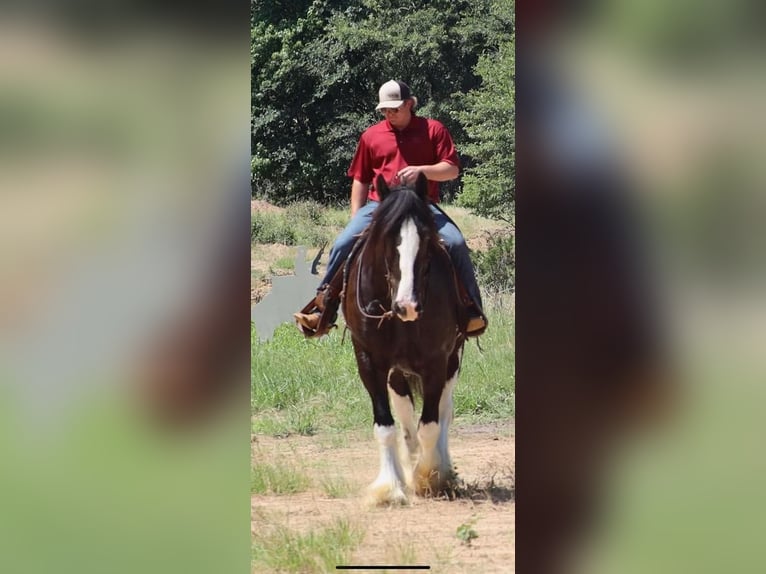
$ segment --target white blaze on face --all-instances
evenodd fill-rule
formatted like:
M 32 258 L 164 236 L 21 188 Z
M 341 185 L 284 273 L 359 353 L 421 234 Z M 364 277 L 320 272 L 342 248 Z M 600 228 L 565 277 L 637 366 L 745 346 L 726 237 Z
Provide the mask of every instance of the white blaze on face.
M 394 303 L 404 310 L 404 314 L 399 316 L 403 321 L 412 321 L 418 319 L 418 314 L 415 308 L 417 304 L 414 292 L 415 271 L 414 266 L 420 240 L 416 226 L 410 217 L 403 224 L 400 230 L 400 243 L 397 249 L 399 253 L 400 280 Z

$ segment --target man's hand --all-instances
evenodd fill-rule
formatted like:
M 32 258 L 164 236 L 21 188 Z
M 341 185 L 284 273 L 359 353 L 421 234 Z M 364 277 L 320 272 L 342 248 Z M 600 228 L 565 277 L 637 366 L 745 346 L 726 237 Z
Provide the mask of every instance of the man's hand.
M 418 174 L 422 172 L 428 180 L 441 182 L 455 179 L 459 174 L 459 168 L 455 165 L 445 161 L 432 165 L 408 166 L 398 170 L 397 175 L 402 184 L 410 186 L 414 184 L 417 178 Z
M 423 171 L 423 166 L 407 166 L 397 172 L 397 176 L 403 185 L 413 185 L 415 182 L 419 173 Z

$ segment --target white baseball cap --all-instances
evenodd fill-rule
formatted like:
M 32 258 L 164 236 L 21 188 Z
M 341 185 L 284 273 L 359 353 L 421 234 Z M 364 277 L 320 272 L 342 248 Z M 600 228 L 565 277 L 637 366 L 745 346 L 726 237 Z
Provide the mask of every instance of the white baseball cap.
M 408 85 L 398 80 L 390 80 L 382 85 L 379 91 L 379 103 L 376 107 L 376 110 L 387 108 L 397 108 L 403 104 L 405 100 L 412 99 L 415 105 L 417 105 L 417 98 L 411 95 L 411 91 Z

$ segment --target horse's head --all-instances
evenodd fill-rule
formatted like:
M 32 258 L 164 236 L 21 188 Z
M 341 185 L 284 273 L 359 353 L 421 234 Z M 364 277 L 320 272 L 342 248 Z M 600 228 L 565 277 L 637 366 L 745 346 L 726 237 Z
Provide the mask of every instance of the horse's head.
M 386 264 L 386 273 L 392 310 L 401 321 L 413 321 L 418 319 L 423 309 L 425 289 L 426 274 L 428 267 L 428 244 L 436 239 L 437 233 L 428 203 L 426 176 L 420 173 L 413 189 L 405 186 L 389 188 L 382 176 L 378 176 L 375 185 L 382 202 L 373 215 L 373 238 L 381 247 Z

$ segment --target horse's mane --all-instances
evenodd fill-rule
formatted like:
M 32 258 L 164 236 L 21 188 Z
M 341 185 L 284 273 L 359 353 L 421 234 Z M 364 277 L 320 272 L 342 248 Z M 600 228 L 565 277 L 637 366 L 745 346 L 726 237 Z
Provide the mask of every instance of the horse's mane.
M 412 217 L 419 228 L 433 229 L 435 225 L 433 215 L 427 203 L 421 199 L 413 189 L 405 186 L 401 186 L 392 189 L 388 196 L 383 200 L 373 213 L 371 229 L 371 234 L 378 237 L 387 238 L 392 234 L 397 232 L 407 217 Z

